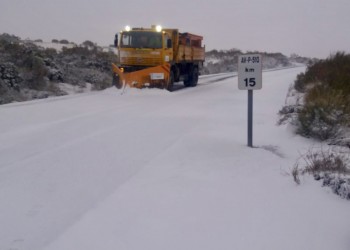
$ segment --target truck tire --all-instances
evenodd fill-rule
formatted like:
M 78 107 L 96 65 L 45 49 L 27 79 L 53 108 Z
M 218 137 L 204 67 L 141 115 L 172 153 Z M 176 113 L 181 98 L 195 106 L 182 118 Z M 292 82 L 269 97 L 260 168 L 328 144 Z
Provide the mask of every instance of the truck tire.
M 167 82 L 167 87 L 166 89 L 171 92 L 173 90 L 174 82 L 174 73 L 171 69 L 169 76 L 168 83 Z
M 193 67 L 189 74 L 188 75 L 188 79 L 184 81 L 184 85 L 187 87 L 195 87 L 197 85 L 198 81 L 199 74 L 198 69 L 197 67 Z

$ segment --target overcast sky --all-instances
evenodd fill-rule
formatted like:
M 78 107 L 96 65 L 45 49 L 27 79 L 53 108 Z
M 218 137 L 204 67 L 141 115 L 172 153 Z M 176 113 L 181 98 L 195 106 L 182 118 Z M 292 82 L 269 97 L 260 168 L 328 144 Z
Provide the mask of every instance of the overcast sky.
M 88 39 L 101 45 L 108 45 L 113 43 L 114 34 L 122 29 L 126 25 L 141 27 L 149 27 L 153 24 L 160 24 L 164 27 L 177 28 L 182 32 L 189 32 L 205 36 L 204 40 L 207 50 L 237 48 L 244 51 L 253 50 L 272 52 L 281 52 L 288 56 L 293 52 L 303 56 L 325 58 L 330 54 L 340 50 L 350 52 L 350 0 L 214 0 L 128 0 L 124 1 L 118 0 L 0 0 L 0 33 L 8 33 L 16 35 L 22 38 L 41 39 L 48 41 L 55 39 L 66 39 L 73 42 L 80 43 Z

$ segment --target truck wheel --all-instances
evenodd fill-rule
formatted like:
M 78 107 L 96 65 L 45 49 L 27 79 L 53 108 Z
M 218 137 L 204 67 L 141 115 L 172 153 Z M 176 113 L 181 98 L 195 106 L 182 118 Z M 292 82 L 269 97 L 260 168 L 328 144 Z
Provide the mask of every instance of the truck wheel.
M 195 67 L 192 72 L 192 82 L 191 87 L 193 87 L 197 86 L 199 75 L 198 69 L 199 68 Z
M 171 69 L 169 76 L 167 87 L 167 90 L 171 92 L 173 90 L 174 82 L 174 73 Z
M 114 74 L 113 73 L 113 77 L 112 84 L 114 86 L 116 86 L 116 88 L 121 89 L 123 85 L 120 81 L 120 79 L 118 75 Z
M 188 80 L 186 80 L 184 81 L 184 85 L 187 87 L 195 87 L 197 85 L 198 81 L 198 75 L 199 77 L 198 69 L 197 67 L 193 67 L 191 71 L 188 76 Z

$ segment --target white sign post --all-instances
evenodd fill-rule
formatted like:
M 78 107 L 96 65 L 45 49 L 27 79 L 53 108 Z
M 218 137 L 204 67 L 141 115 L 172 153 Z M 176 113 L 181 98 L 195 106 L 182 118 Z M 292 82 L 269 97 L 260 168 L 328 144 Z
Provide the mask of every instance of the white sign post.
M 262 88 L 262 58 L 260 54 L 247 54 L 245 55 L 240 55 L 238 59 L 238 88 L 241 90 L 248 90 L 248 146 L 253 148 L 253 90 L 257 90 Z

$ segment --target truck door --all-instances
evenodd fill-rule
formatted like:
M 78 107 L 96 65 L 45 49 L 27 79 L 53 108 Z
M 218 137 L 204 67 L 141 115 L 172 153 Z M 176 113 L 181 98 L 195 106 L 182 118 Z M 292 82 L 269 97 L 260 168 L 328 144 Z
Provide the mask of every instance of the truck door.
M 163 41 L 164 41 L 163 45 L 164 51 L 163 55 L 165 64 L 166 63 L 171 63 L 169 62 L 173 61 L 173 42 L 170 35 L 168 33 L 164 33 Z

